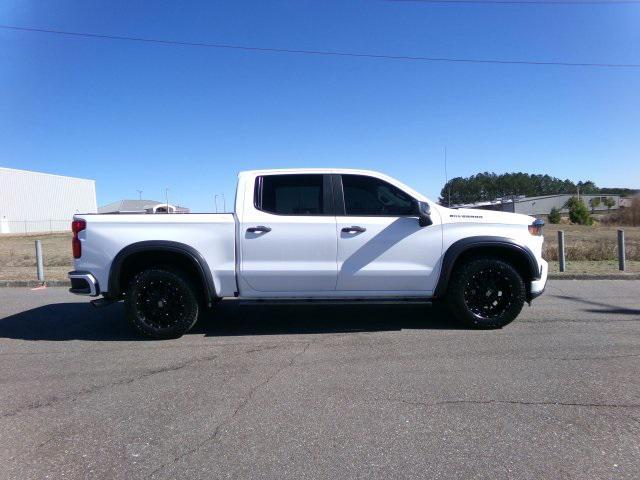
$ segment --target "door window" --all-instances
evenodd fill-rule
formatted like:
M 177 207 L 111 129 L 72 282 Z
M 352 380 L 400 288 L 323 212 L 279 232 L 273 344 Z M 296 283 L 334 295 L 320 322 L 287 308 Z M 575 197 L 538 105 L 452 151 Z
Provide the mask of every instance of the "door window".
M 344 196 L 345 212 L 347 216 L 411 216 L 416 214 L 414 201 L 411 197 L 396 187 L 382 180 L 371 177 L 359 175 L 342 175 L 342 180 Z
M 323 175 L 317 174 L 290 174 L 288 175 L 269 175 L 258 177 L 256 181 L 256 208 L 265 212 L 283 215 L 323 215 L 325 211 L 324 204 L 323 181 Z

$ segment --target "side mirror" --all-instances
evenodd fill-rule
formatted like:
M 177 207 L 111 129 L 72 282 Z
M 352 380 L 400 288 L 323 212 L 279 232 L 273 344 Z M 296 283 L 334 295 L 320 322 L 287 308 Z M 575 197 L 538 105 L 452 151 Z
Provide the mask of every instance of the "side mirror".
M 433 223 L 430 216 L 431 214 L 430 206 L 427 202 L 417 201 L 417 208 L 418 222 L 421 227 L 431 226 Z

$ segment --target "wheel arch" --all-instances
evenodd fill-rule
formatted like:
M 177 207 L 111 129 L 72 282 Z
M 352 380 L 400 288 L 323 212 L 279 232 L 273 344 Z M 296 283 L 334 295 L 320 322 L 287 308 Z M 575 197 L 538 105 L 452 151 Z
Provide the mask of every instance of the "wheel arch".
M 194 276 L 195 283 L 201 290 L 208 304 L 218 296 L 214 278 L 205 259 L 195 248 L 179 242 L 154 240 L 137 242 L 129 245 L 118 252 L 110 266 L 108 281 L 108 288 L 107 297 L 116 299 L 121 297 L 125 290 L 129 279 L 138 271 L 146 267 L 155 266 L 170 266 L 177 267 Z
M 448 248 L 443 257 L 440 277 L 433 295 L 438 298 L 445 295 L 453 272 L 458 264 L 468 258 L 482 256 L 495 256 L 509 261 L 517 270 L 525 282 L 527 290 L 527 296 L 529 296 L 530 282 L 540 277 L 538 263 L 534 254 L 527 246 L 513 239 L 505 237 L 481 236 L 463 238 L 455 242 Z

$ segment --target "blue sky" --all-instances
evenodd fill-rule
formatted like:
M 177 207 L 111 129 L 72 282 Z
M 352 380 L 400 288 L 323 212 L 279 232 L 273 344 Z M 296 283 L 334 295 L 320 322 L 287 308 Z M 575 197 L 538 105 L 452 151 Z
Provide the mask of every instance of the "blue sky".
M 436 63 L 246 52 L 79 38 L 0 30 L 0 165 L 96 179 L 99 205 L 123 198 L 136 198 L 141 188 L 145 198 L 160 199 L 168 186 L 170 201 L 191 207 L 195 211 L 211 211 L 214 194 L 226 194 L 228 207 L 232 202 L 237 171 L 255 168 L 332 166 L 377 169 L 399 178 L 435 200 L 444 182 L 443 149 L 447 145 L 449 176 L 466 176 L 480 171 L 545 173 L 574 180 L 591 179 L 601 186 L 640 187 L 640 69 L 616 69 Z M 580 62 L 640 63 L 640 5 L 561 6 L 467 5 L 432 5 L 419 2 L 296 0 L 205 2 L 146 1 L 1 1 L 0 24 L 186 41 L 316 50 L 334 50 L 382 54 Z

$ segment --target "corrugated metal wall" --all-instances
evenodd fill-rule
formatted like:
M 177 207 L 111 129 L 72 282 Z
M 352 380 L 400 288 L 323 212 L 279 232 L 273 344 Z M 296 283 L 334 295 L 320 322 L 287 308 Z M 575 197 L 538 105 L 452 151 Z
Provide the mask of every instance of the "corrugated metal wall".
M 517 200 L 515 204 L 515 212 L 530 215 L 547 215 L 555 207 L 562 213 L 567 213 L 568 209 L 564 207 L 566 203 L 573 195 L 567 195 L 527 198 L 521 200 Z M 592 208 L 591 199 L 596 198 L 611 198 L 615 200 L 616 204 L 613 209 L 619 208 L 619 195 L 580 195 L 580 197 L 587 206 L 590 211 L 593 210 L 597 212 L 604 212 L 608 210 L 606 206 L 601 202 L 599 206 Z
M 95 186 L 95 180 L 68 177 L 0 167 L 0 233 L 30 233 L 52 231 L 69 230 L 73 214 L 78 213 L 97 213 Z

